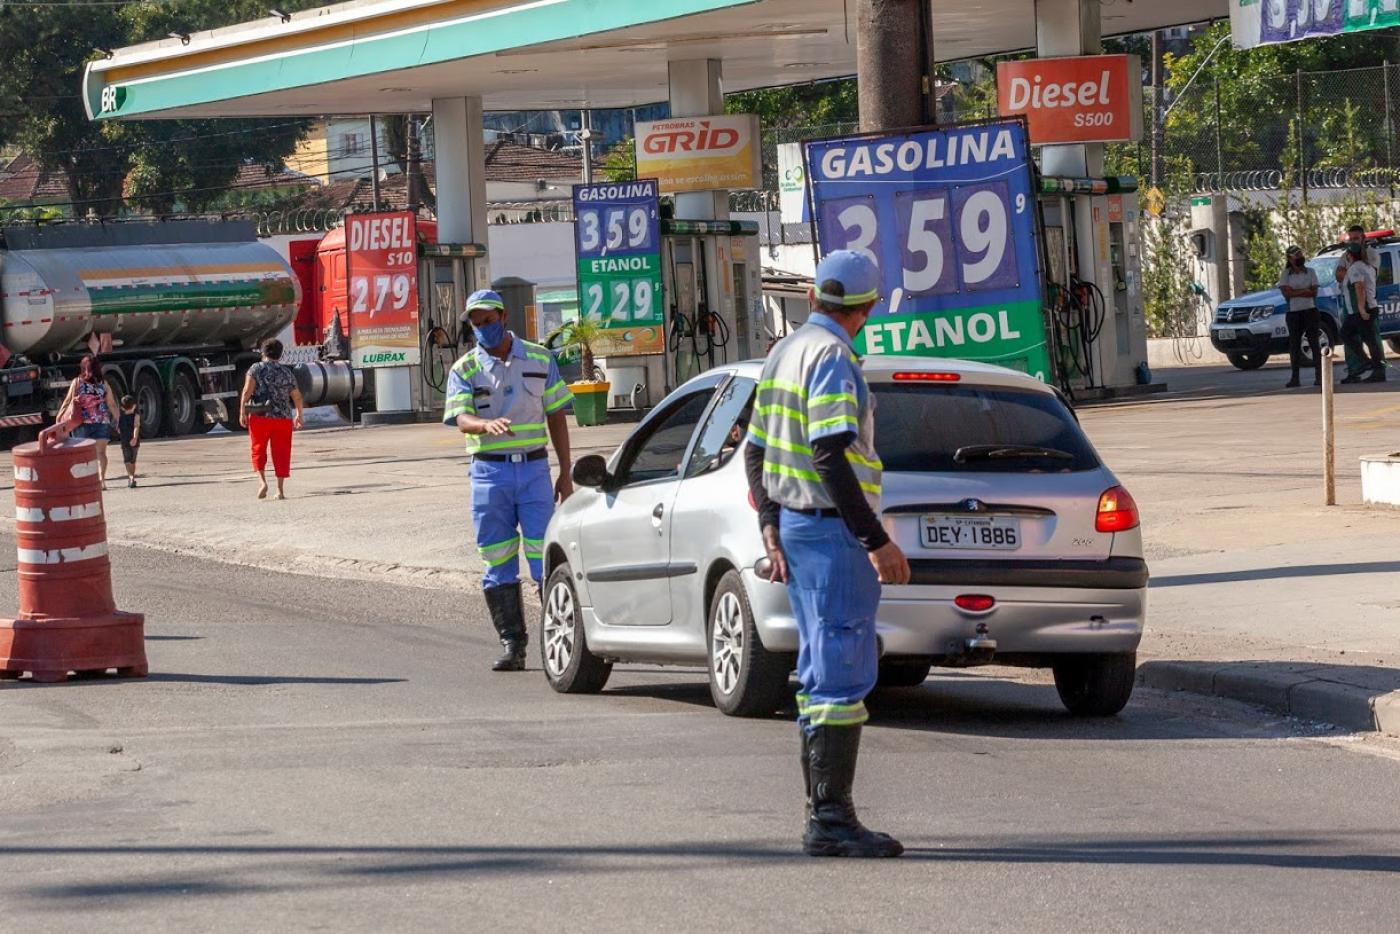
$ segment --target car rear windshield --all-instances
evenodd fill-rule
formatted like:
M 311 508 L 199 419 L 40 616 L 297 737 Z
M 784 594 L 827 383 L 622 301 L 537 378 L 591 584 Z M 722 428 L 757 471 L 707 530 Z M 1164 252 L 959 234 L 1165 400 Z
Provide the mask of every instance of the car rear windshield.
M 1091 470 L 1100 465 L 1096 454 L 1066 406 L 1049 393 L 1002 387 L 964 385 L 896 384 L 873 384 L 876 401 L 876 449 L 888 471 L 939 471 L 1056 472 Z

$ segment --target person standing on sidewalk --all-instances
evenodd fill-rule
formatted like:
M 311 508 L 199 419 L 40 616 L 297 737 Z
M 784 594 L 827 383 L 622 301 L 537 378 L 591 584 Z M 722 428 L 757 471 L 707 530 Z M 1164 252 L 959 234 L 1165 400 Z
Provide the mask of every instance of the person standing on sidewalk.
M 1341 304 L 1344 332 L 1348 318 L 1347 309 L 1353 307 L 1346 283 L 1347 276 L 1355 262 L 1360 261 L 1370 266 L 1373 273 L 1380 269 L 1381 258 L 1378 250 L 1368 244 L 1364 226 L 1357 224 L 1348 227 L 1344 245 L 1346 249 L 1335 270 L 1335 278 L 1342 287 Z M 1384 352 L 1380 341 L 1378 316 L 1373 316 L 1369 322 L 1359 320 L 1352 326 L 1373 353 L 1369 361 L 1356 344 L 1347 344 L 1346 362 L 1348 375 L 1342 382 L 1351 383 L 1360 382 L 1369 370 L 1374 377 L 1376 363 L 1380 362 L 1382 377 L 1371 381 L 1383 381 Z
M 1386 380 L 1385 364 L 1377 324 L 1379 310 L 1376 299 L 1377 269 L 1366 260 L 1366 244 L 1352 241 L 1348 245 L 1348 263 L 1342 284 L 1342 301 L 1351 309 L 1343 323 L 1342 336 L 1346 345 L 1358 362 L 1358 368 L 1340 382 L 1349 384 L 1363 381 L 1362 374 L 1368 367 L 1372 373 L 1364 378 L 1365 382 L 1382 382 Z M 1366 363 L 1369 350 L 1369 367 Z
M 899 585 L 910 581 L 910 567 L 900 548 L 889 538 L 878 516 L 882 466 L 873 446 L 874 402 L 852 345 L 878 299 L 879 272 L 863 254 L 844 250 L 828 253 L 816 270 L 809 321 L 774 347 L 763 368 L 745 453 L 747 481 L 758 512 L 770 580 L 785 580 L 798 628 L 798 720 L 809 809 L 802 847 L 811 856 L 895 857 L 904 851 L 897 839 L 865 828 L 856 817 L 852 791 L 863 723 L 868 719 L 863 699 L 877 682 L 878 649 L 875 621 L 883 583 Z
M 1300 246 L 1290 246 L 1286 253 L 1286 264 L 1278 280 L 1278 286 L 1288 302 L 1287 322 L 1291 368 L 1291 378 L 1284 388 L 1295 388 L 1300 385 L 1299 374 L 1302 361 L 1302 340 L 1306 335 L 1316 369 L 1314 385 L 1321 386 L 1323 367 L 1320 351 L 1320 315 L 1315 302 L 1319 286 L 1317 273 L 1306 265 L 1306 258 Z
M 290 474 L 293 431 L 303 427 L 303 399 L 293 371 L 279 362 L 284 348 L 280 340 L 272 339 L 263 344 L 262 360 L 249 368 L 240 397 L 240 424 L 249 430 L 251 463 L 260 480 L 257 499 L 266 499 L 268 492 L 266 470 L 269 446 L 277 484 L 276 500 L 285 500 L 285 482 Z
M 468 297 L 465 314 L 476 338 L 476 345 L 454 364 L 449 374 L 443 422 L 466 435 L 466 451 L 471 455 L 472 513 L 478 549 L 486 567 L 483 579 L 484 597 L 504 652 L 492 665 L 494 671 L 524 671 L 528 638 L 522 602 L 518 555 L 522 542 L 530 574 L 538 588 L 542 579 L 543 538 L 556 502 L 572 494 L 570 441 L 566 415 L 573 399 L 550 352 L 542 346 L 521 339 L 505 328 L 503 300 L 494 290 L 479 290 Z M 545 433 L 559 460 L 560 475 L 551 486 Z

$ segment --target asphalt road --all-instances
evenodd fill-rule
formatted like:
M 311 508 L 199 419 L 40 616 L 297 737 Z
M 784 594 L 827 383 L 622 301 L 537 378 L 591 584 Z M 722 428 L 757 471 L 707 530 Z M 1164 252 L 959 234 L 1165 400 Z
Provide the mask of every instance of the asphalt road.
M 603 697 L 554 696 L 539 671 L 503 676 L 486 670 L 495 649 L 476 601 L 425 589 L 277 574 L 141 550 L 116 550 L 119 605 L 146 613 L 152 676 L 143 681 L 0 684 L 0 928 L 11 931 L 110 930 L 718 930 L 884 931 L 913 929 L 1046 931 L 1393 930 L 1400 906 L 1400 755 L 1394 745 L 1319 732 L 1236 708 L 1140 691 L 1122 717 L 1096 722 L 1071 721 L 1044 679 L 998 669 L 945 675 L 874 701 L 857 790 L 868 823 L 897 834 L 910 849 L 898 862 L 814 861 L 797 852 L 802 802 L 791 719 L 727 720 L 709 706 L 702 672 L 620 668 Z M 13 565 L 0 574 L 0 607 L 14 606 Z

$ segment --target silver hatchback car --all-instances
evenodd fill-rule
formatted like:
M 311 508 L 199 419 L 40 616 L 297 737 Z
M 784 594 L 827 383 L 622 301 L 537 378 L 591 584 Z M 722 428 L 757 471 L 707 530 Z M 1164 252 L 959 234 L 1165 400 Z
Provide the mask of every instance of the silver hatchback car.
M 1074 714 L 1111 715 L 1123 709 L 1135 684 L 1135 653 L 1143 633 L 1148 575 L 1135 503 L 1095 452 L 1059 392 L 1019 372 L 964 361 L 878 356 L 863 363 L 876 403 L 876 447 L 884 463 L 882 521 L 911 561 L 911 584 L 884 587 L 877 620 L 881 687 L 921 684 L 933 666 L 996 664 L 1052 668 L 1060 698 Z M 587 455 L 573 466 L 577 492 L 558 509 L 546 533 L 544 604 L 539 642 L 547 680 L 560 693 L 601 691 L 616 661 L 707 666 L 713 701 L 726 715 L 766 716 L 788 701 L 799 637 L 785 586 L 770 582 L 741 452 L 762 362 L 750 361 L 711 369 L 675 390 L 644 419 L 610 459 Z

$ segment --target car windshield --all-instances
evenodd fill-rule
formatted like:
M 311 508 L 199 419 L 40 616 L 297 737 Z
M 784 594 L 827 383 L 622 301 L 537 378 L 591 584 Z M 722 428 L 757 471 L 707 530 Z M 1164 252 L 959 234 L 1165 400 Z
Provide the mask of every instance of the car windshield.
M 1341 254 L 1314 257 L 1305 264 L 1315 272 L 1321 284 L 1331 283 L 1335 277 L 1335 270 L 1341 259 Z
M 1038 391 L 976 385 L 874 384 L 876 425 L 875 446 L 887 471 L 951 472 L 962 471 L 1031 472 L 1060 472 L 1089 470 L 1100 466 L 1094 450 L 1066 407 L 1053 395 Z

